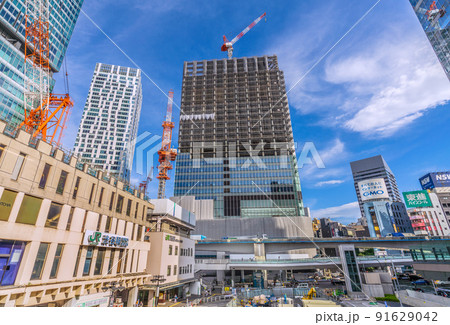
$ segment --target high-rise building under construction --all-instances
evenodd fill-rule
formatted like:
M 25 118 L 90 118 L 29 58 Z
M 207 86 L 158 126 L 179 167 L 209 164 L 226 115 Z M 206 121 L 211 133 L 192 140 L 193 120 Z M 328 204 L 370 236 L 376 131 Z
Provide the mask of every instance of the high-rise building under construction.
M 75 143 L 74 148 L 76 155 L 80 156 L 83 161 L 87 162 L 97 168 L 106 170 L 112 175 L 129 180 L 134 152 L 134 143 L 137 133 L 142 103 L 141 69 L 137 69 L 101 63 L 97 63 L 95 69 Z
M 176 168 L 174 192 L 175 196 L 192 195 L 199 199 L 214 199 L 214 218 L 246 218 L 298 216 L 305 216 L 304 212 L 295 152 L 291 122 L 283 71 L 279 70 L 277 56 L 263 56 L 203 61 L 184 62 L 184 66 L 178 146 L 179 152 Z
M 19 0 L 5 0 L 0 2 L 0 118 L 14 124 L 18 124 L 24 120 L 24 79 L 26 78 L 24 74 L 24 62 L 25 22 L 26 5 L 33 6 L 28 3 L 33 1 Z M 48 5 L 49 39 L 49 64 L 51 73 L 57 72 L 61 67 L 70 40 L 84 0 L 41 1 L 41 5 Z

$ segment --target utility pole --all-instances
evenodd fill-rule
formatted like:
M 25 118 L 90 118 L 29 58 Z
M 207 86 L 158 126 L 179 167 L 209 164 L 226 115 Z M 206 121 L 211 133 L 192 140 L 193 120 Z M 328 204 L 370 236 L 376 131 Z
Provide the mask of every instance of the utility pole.
M 163 275 L 154 275 L 152 279 L 150 281 L 154 283 L 156 282 L 156 296 L 155 307 L 159 306 L 158 305 L 159 297 L 159 293 L 160 289 L 159 287 L 161 282 L 165 282 L 166 280 Z

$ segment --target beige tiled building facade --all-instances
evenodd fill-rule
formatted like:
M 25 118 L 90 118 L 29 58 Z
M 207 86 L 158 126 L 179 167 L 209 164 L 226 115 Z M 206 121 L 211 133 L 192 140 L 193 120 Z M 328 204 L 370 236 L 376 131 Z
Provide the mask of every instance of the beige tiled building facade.
M 145 235 L 151 225 L 146 216 L 152 214 L 154 206 L 139 191 L 81 163 L 74 157 L 42 141 L 33 144 L 27 132 L 10 130 L 4 122 L 0 122 L 0 306 L 105 306 L 109 304 L 112 286 L 120 286 L 122 290 L 114 293 L 122 298 L 124 305 L 133 305 L 136 301 L 139 286 L 149 282 L 151 275 L 147 268 L 151 243 Z

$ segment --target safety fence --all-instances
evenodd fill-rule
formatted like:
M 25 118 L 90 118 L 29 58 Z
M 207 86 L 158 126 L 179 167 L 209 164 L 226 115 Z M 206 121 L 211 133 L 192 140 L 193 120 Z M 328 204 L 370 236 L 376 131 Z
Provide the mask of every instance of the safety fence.
M 238 300 L 245 299 L 251 299 L 256 296 L 264 295 L 267 297 L 273 296 L 278 297 L 283 297 L 285 296 L 289 298 L 299 297 L 300 296 L 304 296 L 308 293 L 309 289 L 307 288 L 283 288 L 261 289 L 255 289 L 244 289 L 240 292 L 237 292 L 237 296 Z

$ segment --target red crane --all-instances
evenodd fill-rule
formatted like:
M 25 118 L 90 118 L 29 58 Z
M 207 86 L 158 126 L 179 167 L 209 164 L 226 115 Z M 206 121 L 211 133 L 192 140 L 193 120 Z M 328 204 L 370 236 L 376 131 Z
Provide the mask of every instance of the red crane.
M 159 159 L 158 158 L 159 164 L 158 168 L 159 172 L 157 178 L 159 180 L 158 193 L 158 199 L 165 198 L 165 188 L 166 180 L 170 179 L 167 172 L 173 168 L 171 161 L 175 161 L 177 154 L 177 150 L 171 147 L 172 134 L 172 130 L 174 127 L 174 123 L 171 121 L 172 117 L 172 113 L 173 97 L 174 93 L 173 90 L 169 90 L 166 118 L 164 122 L 162 123 L 163 129 L 162 145 L 160 150 L 158 151 Z
M 444 8 L 437 8 L 436 1 L 433 1 L 430 6 L 428 10 L 425 14 L 427 17 L 429 21 L 433 21 L 436 17 L 439 17 L 440 18 L 444 16 L 446 12 Z
M 228 52 L 228 58 L 230 59 L 232 58 L 233 48 L 234 43 L 235 43 L 241 38 L 251 29 L 258 23 L 260 22 L 260 20 L 266 16 L 266 12 L 259 17 L 255 20 L 240 33 L 229 42 L 224 34 L 223 39 L 224 42 L 221 48 L 221 51 L 226 52 Z
M 51 93 L 50 83 L 52 72 L 50 66 L 50 33 L 51 29 L 49 21 L 49 13 L 51 9 L 49 5 L 49 1 L 41 0 L 27 0 L 25 3 L 25 14 L 24 18 L 25 26 L 24 59 L 24 120 L 18 127 L 18 129 L 23 128 L 28 132 L 33 133 L 33 138 L 40 137 L 45 141 L 52 144 L 60 145 L 61 137 L 63 133 L 70 109 L 73 107 L 73 102 L 68 93 L 61 95 Z
M 145 181 L 141 182 L 139 185 L 139 190 L 143 192 L 145 197 L 147 190 L 148 184 L 153 178 L 153 167 L 151 167 L 151 169 Z

